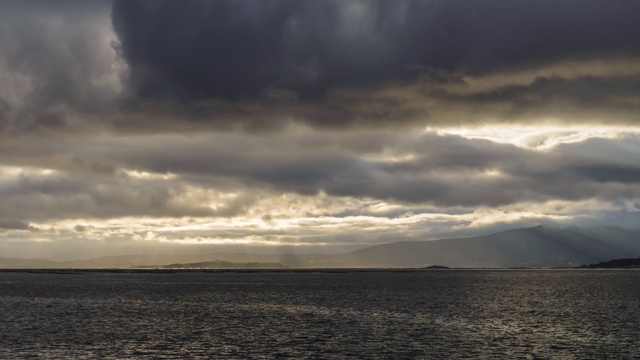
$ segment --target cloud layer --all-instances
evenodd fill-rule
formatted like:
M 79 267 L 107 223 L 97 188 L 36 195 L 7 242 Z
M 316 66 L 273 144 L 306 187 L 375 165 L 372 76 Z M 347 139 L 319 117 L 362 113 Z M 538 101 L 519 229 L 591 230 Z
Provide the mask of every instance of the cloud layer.
M 300 121 L 324 128 L 357 124 L 368 126 L 402 126 L 420 124 L 480 124 L 488 122 L 525 122 L 551 119 L 556 122 L 601 122 L 605 118 L 615 122 L 635 122 L 638 109 L 639 55 L 636 44 L 640 28 L 634 16 L 639 5 L 623 1 L 548 2 L 524 1 L 513 4 L 500 1 L 477 2 L 469 1 L 325 1 L 320 3 L 292 1 L 196 1 L 185 3 L 166 1 L 125 1 L 114 2 L 112 17 L 123 58 L 129 66 L 128 86 L 135 96 L 131 103 L 155 114 L 167 110 L 167 100 L 172 103 L 171 109 L 183 118 L 198 119 L 226 127 L 239 123 L 248 126 L 270 127 L 290 121 Z M 611 71 L 596 71 L 597 66 Z
M 94 114 L 106 111 L 121 91 L 122 85 L 115 65 L 117 58 L 110 42 L 117 40 L 110 29 L 109 2 L 105 1 L 84 2 L 80 1 L 58 1 L 54 3 L 43 1 L 26 2 L 9 0 L 0 4 L 0 46 L 2 50 L 0 58 L 0 131 L 11 132 L 31 131 L 40 128 L 62 128 L 74 125 L 74 113 Z
M 565 58 L 599 57 L 603 54 L 634 53 L 640 29 L 635 17 L 640 5 L 623 1 L 606 2 L 594 1 L 520 2 L 486 1 L 481 4 L 473 1 L 389 1 L 372 0 L 305 2 L 283 0 L 267 2 L 241 1 L 196 1 L 185 3 L 166 1 L 123 1 L 114 2 L 113 23 L 121 41 L 123 54 L 130 66 L 132 86 L 143 96 L 159 96 L 173 93 L 185 97 L 253 98 L 268 95 L 270 89 L 289 89 L 304 98 L 319 96 L 336 87 L 366 87 L 392 81 L 410 80 L 422 70 L 439 69 L 452 73 L 480 74 L 533 64 L 545 64 Z
M 181 244 L 204 246 L 297 246 L 336 250 L 402 239 L 429 239 L 442 236 L 465 235 L 543 223 L 636 225 L 640 206 L 640 129 L 637 117 L 640 106 L 640 24 L 635 19 L 640 3 L 625 1 L 408 1 L 181 1 L 106 0 L 93 2 L 67 0 L 61 1 L 5 1 L 0 6 L 0 228 L 2 253 L 24 256 L 73 249 L 112 253 Z
M 58 235 L 44 235 L 38 230 L 37 236 L 107 239 L 128 237 L 129 241 L 206 244 L 253 243 L 257 245 L 315 244 L 354 245 L 398 239 L 422 239 L 544 223 L 571 224 L 613 224 L 634 226 L 640 207 L 640 132 L 619 133 L 615 138 L 593 137 L 539 149 L 428 131 L 390 134 L 382 131 L 351 133 L 290 130 L 280 134 L 212 133 L 120 136 L 104 135 L 61 143 L 59 138 L 11 145 L 11 156 L 0 157 L 3 163 L 23 164 L 30 160 L 30 166 L 5 166 L 0 173 L 0 218 L 6 219 L 2 227 L 15 233 L 55 227 Z

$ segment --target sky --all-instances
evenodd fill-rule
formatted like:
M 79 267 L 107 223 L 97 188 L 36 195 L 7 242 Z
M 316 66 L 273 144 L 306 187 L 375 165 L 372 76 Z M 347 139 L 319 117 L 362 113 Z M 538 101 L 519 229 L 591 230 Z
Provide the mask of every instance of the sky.
M 67 259 L 134 253 L 221 251 L 280 252 L 340 252 L 386 242 L 477 235 L 532 225 L 640 227 L 640 2 L 632 0 L 445 0 L 322 0 L 215 0 L 211 1 L 127 0 L 7 0 L 0 2 L 0 257 Z

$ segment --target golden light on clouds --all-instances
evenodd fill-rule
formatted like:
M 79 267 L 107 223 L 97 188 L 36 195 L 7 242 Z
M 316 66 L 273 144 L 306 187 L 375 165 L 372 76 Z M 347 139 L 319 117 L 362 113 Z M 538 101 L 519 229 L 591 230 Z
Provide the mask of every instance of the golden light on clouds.
M 437 128 L 428 127 L 425 131 L 445 135 L 457 135 L 469 139 L 483 139 L 498 143 L 511 144 L 520 147 L 533 150 L 548 150 L 560 144 L 578 143 L 592 138 L 615 139 L 627 136 L 640 136 L 640 127 L 633 126 L 579 125 L 483 125 L 485 126 L 469 127 Z

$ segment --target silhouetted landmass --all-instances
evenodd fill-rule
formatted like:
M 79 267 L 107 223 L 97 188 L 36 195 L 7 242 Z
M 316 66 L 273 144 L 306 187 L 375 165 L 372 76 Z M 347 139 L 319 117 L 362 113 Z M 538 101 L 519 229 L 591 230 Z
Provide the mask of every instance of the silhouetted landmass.
M 511 230 L 482 236 L 424 241 L 404 241 L 373 246 L 343 254 L 286 254 L 218 253 L 179 254 L 156 254 L 111 256 L 82 260 L 60 262 L 34 259 L 12 259 L 0 258 L 0 268 L 67 269 L 156 268 L 170 266 L 225 268 L 237 269 L 254 267 L 319 268 L 429 268 L 433 266 L 473 268 L 528 268 L 551 267 L 578 267 L 584 264 L 594 264 L 612 259 L 640 257 L 640 231 L 611 227 L 579 228 L 575 227 L 561 229 L 542 226 Z
M 232 262 L 216 260 L 215 261 L 188 263 L 178 263 L 160 266 L 139 266 L 136 268 L 152 268 L 175 269 L 281 269 L 286 268 L 283 264 L 279 263 L 248 262 Z
M 438 265 L 433 265 L 425 267 L 422 269 L 433 270 L 438 270 L 451 269 L 450 267 Z
M 109 256 L 92 259 L 64 262 L 64 267 L 79 268 L 125 268 L 138 267 L 151 268 L 173 264 L 199 263 L 201 262 L 224 261 L 236 263 L 249 263 L 253 262 L 264 263 L 279 263 L 288 268 L 335 268 L 346 267 L 339 261 L 333 261 L 325 254 L 264 254 L 242 253 L 221 253 L 176 254 L 149 254 L 141 255 Z M 342 257 L 342 253 L 335 256 Z
M 49 260 L 39 259 L 24 259 L 2 258 L 0 256 L 0 268 L 13 268 L 24 269 L 47 268 L 60 268 L 60 262 L 53 261 Z
M 452 267 L 507 268 L 519 267 L 524 268 L 568 266 L 578 266 L 582 264 L 598 262 L 613 258 L 628 257 L 635 254 L 640 257 L 639 233 L 634 237 L 629 234 L 624 238 L 615 237 L 623 231 L 616 232 L 612 239 L 606 236 L 606 231 L 599 231 L 599 236 L 594 236 L 595 231 L 588 229 L 572 228 L 560 229 L 541 226 L 529 228 L 510 230 L 483 236 L 429 241 L 420 241 L 398 242 L 375 246 L 355 251 L 349 254 L 350 262 L 360 266 L 383 267 L 420 267 L 436 264 Z
M 640 268 L 640 258 L 625 258 L 621 259 L 616 259 L 595 264 L 583 265 L 582 268 L 603 269 L 613 269 L 620 268 L 618 269 L 633 268 Z

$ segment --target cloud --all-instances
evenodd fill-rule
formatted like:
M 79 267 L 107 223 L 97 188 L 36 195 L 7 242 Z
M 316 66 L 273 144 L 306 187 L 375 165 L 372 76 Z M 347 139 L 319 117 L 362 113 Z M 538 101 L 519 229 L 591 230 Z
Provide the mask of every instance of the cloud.
M 500 1 L 394 1 L 393 6 L 386 1 L 369 0 L 305 2 L 283 0 L 266 2 L 236 1 L 192 1 L 188 2 L 115 0 L 111 19 L 120 42 L 120 53 L 129 67 L 128 87 L 135 96 L 129 99 L 125 124 L 141 114 L 157 121 L 169 112 L 174 119 L 196 120 L 225 127 L 272 128 L 295 121 L 322 127 L 364 126 L 403 127 L 419 124 L 446 125 L 454 123 L 527 122 L 552 119 L 557 122 L 611 121 L 633 123 L 640 103 L 637 40 L 640 28 L 632 13 L 638 5 L 623 1 L 584 1 L 579 4 L 568 0 L 551 2 L 523 1 L 513 4 Z
M 53 3 L 9 1 L 2 4 L 0 34 L 0 129 L 10 133 L 48 130 L 89 132 L 104 128 L 128 132 L 172 132 L 178 129 L 209 129 L 279 130 L 294 122 L 320 128 L 383 128 L 391 130 L 423 126 L 473 125 L 491 123 L 598 123 L 607 122 L 635 124 L 639 105 L 640 57 L 635 45 L 640 29 L 632 15 L 637 5 L 624 1 L 545 2 L 527 1 L 511 4 L 499 1 L 393 1 L 368 0 L 308 2 L 282 0 L 266 2 L 238 1 L 106 1 L 87 2 L 68 0 Z
M 32 227 L 31 227 L 29 223 L 21 221 L 13 220 L 0 220 L 0 229 L 3 230 L 30 230 L 34 228 Z
M 215 212 L 204 203 L 192 201 L 194 196 L 206 201 L 207 192 L 191 193 L 189 188 L 181 184 L 176 184 L 156 179 L 133 179 L 125 177 L 111 176 L 96 177 L 60 172 L 50 172 L 40 173 L 27 170 L 22 170 L 16 173 L 0 178 L 0 218 L 25 219 L 43 221 L 51 219 L 98 218 L 133 216 L 196 216 L 215 215 Z
M 27 2 L 10 0 L 0 3 L 0 46 L 3 50 L 0 57 L 0 131 L 25 131 L 41 128 L 61 128 L 73 124 L 75 115 L 79 113 L 87 114 L 103 112 L 111 106 L 122 87 L 117 66 L 117 56 L 110 43 L 116 40 L 110 29 L 109 1 L 96 1 L 88 2 L 68 0 L 54 2 L 38 1 Z
M 586 1 L 579 4 L 574 1 L 549 2 L 523 1 L 513 4 L 500 1 L 486 1 L 481 4 L 471 1 L 396 1 L 392 4 L 375 0 L 304 2 L 286 0 L 267 2 L 235 1 L 192 1 L 188 2 L 123 0 L 114 2 L 113 23 L 122 45 L 122 52 L 131 67 L 132 86 L 144 97 L 170 93 L 190 97 L 216 97 L 234 99 L 259 96 L 270 89 L 285 88 L 300 94 L 304 98 L 316 96 L 333 87 L 365 86 L 401 78 L 422 67 L 442 69 L 452 72 L 460 71 L 475 74 L 536 62 L 543 63 L 570 56 L 579 57 L 610 52 L 634 51 L 640 28 L 633 14 L 640 6 L 624 1 L 606 2 Z
M 638 158 L 640 147 L 637 137 L 614 141 L 597 139 L 585 143 L 565 144 L 549 152 L 538 152 L 482 140 L 471 140 L 454 136 L 439 136 L 432 133 L 411 137 L 392 135 L 378 135 L 349 138 L 317 139 L 302 137 L 282 146 L 276 146 L 271 142 L 255 143 L 255 138 L 236 138 L 225 143 L 220 140 L 213 147 L 207 138 L 191 138 L 188 143 L 178 141 L 169 146 L 170 140 L 163 141 L 163 150 L 152 150 L 148 146 L 145 151 L 162 151 L 161 154 L 138 153 L 128 150 L 124 144 L 119 147 L 128 154 L 119 160 L 131 166 L 140 167 L 152 172 L 180 174 L 184 177 L 225 178 L 251 186 L 267 186 L 272 189 L 310 195 L 325 192 L 330 195 L 393 200 L 408 203 L 430 203 L 441 207 L 460 206 L 493 206 L 525 201 L 545 201 L 553 198 L 566 199 L 583 199 L 597 196 L 609 187 L 621 196 L 636 194 L 632 184 L 637 184 Z M 367 154 L 354 149 L 328 150 L 332 147 L 358 146 L 345 144 L 352 141 L 378 144 Z M 319 142 L 316 148 L 289 153 L 288 148 L 302 149 L 304 143 L 313 143 L 314 139 Z M 259 150 L 264 146 L 271 146 L 269 151 Z M 599 149 L 597 156 L 591 155 L 594 149 Z M 287 139 L 281 137 L 280 142 L 286 143 Z M 606 159 L 601 156 L 606 153 L 610 154 Z
M 296 193 L 310 197 L 323 193 L 331 196 L 381 200 L 410 204 L 428 204 L 442 208 L 501 206 L 526 202 L 543 202 L 554 200 L 576 201 L 597 198 L 607 201 L 640 196 L 636 187 L 640 179 L 640 140 L 637 134 L 622 134 L 615 138 L 592 138 L 579 142 L 561 143 L 551 148 L 539 150 L 433 132 L 393 134 L 384 132 L 353 133 L 255 134 L 225 132 L 219 134 L 132 136 L 79 139 L 61 148 L 58 141 L 20 144 L 9 159 L 20 162 L 22 151 L 32 159 L 34 147 L 41 147 L 40 163 L 31 166 L 55 166 L 61 172 L 47 175 L 29 174 L 15 175 L 0 185 L 0 191 L 7 200 L 7 211 L 20 209 L 17 198 L 33 205 L 54 195 L 70 203 L 60 208 L 76 208 L 75 212 L 101 216 L 157 215 L 162 216 L 232 216 L 245 213 L 257 202 L 256 190 L 271 193 Z M 237 194 L 221 202 L 215 194 L 224 192 Z M 50 208 L 39 204 L 40 210 Z M 212 207 L 212 203 L 225 204 Z

